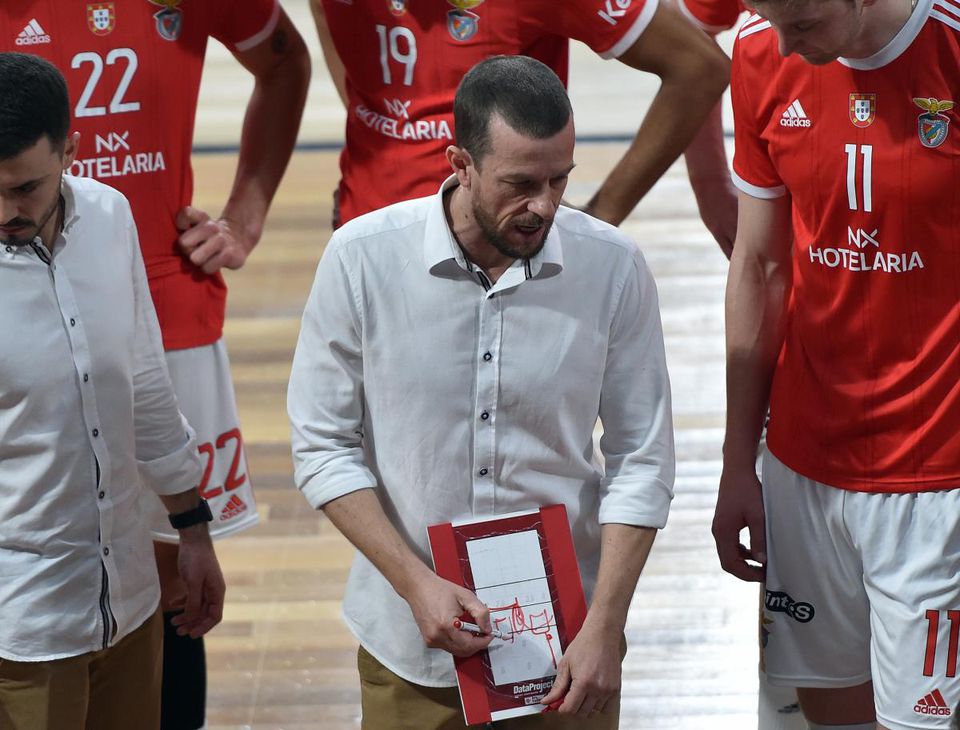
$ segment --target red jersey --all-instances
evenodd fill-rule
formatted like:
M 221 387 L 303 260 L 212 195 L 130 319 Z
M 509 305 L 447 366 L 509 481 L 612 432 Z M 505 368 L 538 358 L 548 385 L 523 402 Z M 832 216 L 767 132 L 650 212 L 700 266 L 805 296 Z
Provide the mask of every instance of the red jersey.
M 741 14 L 746 10 L 741 0 L 678 0 L 678 4 L 682 13 L 696 25 L 709 34 L 716 34 L 734 27 Z
M 656 10 L 657 0 L 429 0 L 323 0 L 323 6 L 337 51 L 344 64 L 349 105 L 346 128 L 346 144 L 341 155 L 340 212 L 341 222 L 399 201 L 433 194 L 451 171 L 443 153 L 454 142 L 452 110 L 455 91 L 463 75 L 478 61 L 496 54 L 533 56 L 549 66 L 566 81 L 569 38 L 581 39 L 603 57 L 616 57 L 629 48 L 643 32 Z
M 820 66 L 809 65 L 798 56 L 780 57 L 775 32 L 765 20 L 753 15 L 741 27 L 734 51 L 732 87 L 736 137 L 735 180 L 741 190 L 760 199 L 792 195 L 793 289 L 788 307 L 785 338 L 772 385 L 768 446 L 779 459 L 803 476 L 834 486 L 860 491 L 909 492 L 960 487 L 960 132 L 955 104 L 960 94 L 960 4 L 955 0 L 920 0 L 909 20 L 887 47 L 868 59 L 843 59 Z
M 106 2 L 47 0 L 3 0 L 0 10 L 0 50 L 27 52 L 46 57 L 62 71 L 69 87 L 73 128 L 81 134 L 77 159 L 69 173 L 93 177 L 121 191 L 129 199 L 139 231 L 140 242 L 166 350 L 211 344 L 222 336 L 226 291 L 221 275 L 206 275 L 178 252 L 175 216 L 193 195 L 190 158 L 198 93 L 207 39 L 212 36 L 236 51 L 254 46 L 269 34 L 280 13 L 275 0 L 113 0 Z

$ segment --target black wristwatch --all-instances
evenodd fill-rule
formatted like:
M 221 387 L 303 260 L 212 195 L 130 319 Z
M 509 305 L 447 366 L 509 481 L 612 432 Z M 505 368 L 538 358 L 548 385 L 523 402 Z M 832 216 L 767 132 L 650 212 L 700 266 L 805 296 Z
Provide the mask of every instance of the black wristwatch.
M 192 509 L 181 513 L 168 515 L 169 522 L 173 528 L 179 530 L 205 522 L 210 522 L 213 518 L 208 502 L 205 499 L 201 498 L 198 505 Z

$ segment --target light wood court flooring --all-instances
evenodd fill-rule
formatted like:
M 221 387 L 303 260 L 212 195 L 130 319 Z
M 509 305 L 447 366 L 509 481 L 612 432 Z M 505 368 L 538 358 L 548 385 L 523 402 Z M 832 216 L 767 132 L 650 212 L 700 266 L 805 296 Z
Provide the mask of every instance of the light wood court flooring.
M 210 730 L 242 728 L 344 730 L 360 727 L 354 641 L 339 619 L 340 599 L 353 550 L 321 514 L 312 510 L 292 485 L 285 390 L 300 317 L 317 262 L 329 234 L 330 193 L 336 182 L 336 153 L 297 153 L 275 202 L 264 239 L 243 270 L 229 273 L 230 299 L 226 335 L 262 523 L 255 528 L 217 544 L 229 587 L 225 619 L 208 639 Z M 624 667 L 623 728 L 756 728 L 756 589 L 721 574 L 708 530 L 716 494 L 723 409 L 722 338 L 722 290 L 727 264 L 701 225 L 679 164 L 662 180 L 624 227 L 640 244 L 657 278 L 672 378 L 679 463 L 676 496 L 669 525 L 659 537 L 632 606 L 627 632 L 630 647 Z M 622 149 L 618 144 L 580 145 L 568 196 L 574 202 L 585 200 Z M 233 155 L 197 155 L 197 203 L 215 212 L 225 198 L 236 160 Z

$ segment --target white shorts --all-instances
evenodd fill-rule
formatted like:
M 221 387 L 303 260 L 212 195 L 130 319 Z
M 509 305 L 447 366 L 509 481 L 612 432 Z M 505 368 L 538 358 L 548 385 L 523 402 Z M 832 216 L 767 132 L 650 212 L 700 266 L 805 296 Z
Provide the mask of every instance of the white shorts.
M 892 730 L 920 728 L 951 728 L 960 698 L 960 679 L 957 675 L 960 628 L 960 489 L 912 494 L 870 494 L 834 488 L 800 476 L 767 452 L 763 465 L 763 497 L 765 506 L 768 562 L 760 642 L 769 681 L 776 684 L 804 687 L 847 687 L 873 680 L 878 721 Z
M 259 519 L 248 472 L 225 345 L 222 339 L 211 345 L 165 352 L 167 364 L 181 410 L 197 434 L 197 442 L 204 471 L 199 488 L 201 494 L 209 503 L 213 516 L 209 531 L 213 537 L 220 537 L 254 526 Z M 178 541 L 178 533 L 169 524 L 167 512 L 159 498 L 151 490 L 144 490 L 144 509 L 154 540 L 174 543 Z

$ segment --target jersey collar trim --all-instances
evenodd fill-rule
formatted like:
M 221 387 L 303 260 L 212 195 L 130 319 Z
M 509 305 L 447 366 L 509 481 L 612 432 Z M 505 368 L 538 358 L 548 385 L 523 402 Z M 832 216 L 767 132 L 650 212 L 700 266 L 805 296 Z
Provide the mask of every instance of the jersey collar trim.
M 873 70 L 878 69 L 892 62 L 905 52 L 912 43 L 924 25 L 930 13 L 934 0 L 919 0 L 908 20 L 900 30 L 886 46 L 875 54 L 869 57 L 856 59 L 848 58 L 837 58 L 840 63 L 850 68 L 858 70 Z

